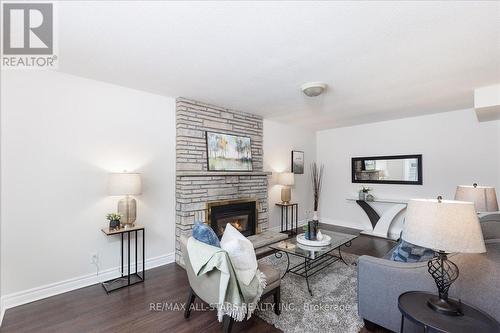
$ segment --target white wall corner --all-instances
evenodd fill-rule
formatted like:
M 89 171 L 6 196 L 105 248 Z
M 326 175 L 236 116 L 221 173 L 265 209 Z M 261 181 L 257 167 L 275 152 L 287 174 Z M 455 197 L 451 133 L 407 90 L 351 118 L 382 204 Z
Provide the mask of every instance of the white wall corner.
M 269 227 L 273 230 L 279 230 L 281 214 L 281 209 L 275 205 L 280 199 L 281 186 L 277 184 L 277 176 L 280 172 L 291 171 L 291 150 L 303 151 L 305 155 L 304 170 L 304 174 L 295 174 L 295 184 L 292 188 L 292 201 L 298 203 L 298 219 L 303 220 L 310 216 L 312 211 L 312 188 L 309 181 L 310 167 L 311 163 L 316 161 L 316 133 L 312 130 L 280 122 L 264 119 L 264 125 L 263 132 L 264 140 L 263 144 L 264 156 L 264 170 L 272 171 L 273 175 L 269 178 L 268 195 L 268 199 L 269 209 L 268 213 L 269 221 Z
M 500 119 L 500 84 L 496 84 L 494 85 L 486 86 L 474 90 L 474 106 L 479 122 L 487 121 L 496 120 Z
M 100 283 L 112 279 L 119 277 L 120 274 L 119 267 L 114 267 L 99 272 L 98 274 L 89 274 L 66 280 L 41 286 L 2 296 L 0 300 L 2 311 L 0 320 L 4 318 L 3 317 L 5 310 L 21 305 L 74 290 Z M 147 259 L 146 260 L 146 280 L 147 278 L 147 270 L 175 262 L 175 253 L 174 252 Z M 131 264 L 131 271 L 135 271 L 135 264 Z M 123 270 L 127 270 L 126 264 Z
M 4 302 L 0 299 L 0 329 L 3 321 L 3 320 L 5 312 L 5 308 L 2 303 Z

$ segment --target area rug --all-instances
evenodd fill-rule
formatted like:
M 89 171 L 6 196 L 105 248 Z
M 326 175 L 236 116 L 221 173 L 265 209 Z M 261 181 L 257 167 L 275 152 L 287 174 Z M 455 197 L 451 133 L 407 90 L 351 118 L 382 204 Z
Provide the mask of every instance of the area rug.
M 304 278 L 288 273 L 281 282 L 281 291 L 282 311 L 280 316 L 276 315 L 271 307 L 265 304 L 272 302 L 272 298 L 265 300 L 262 308 L 256 311 L 256 315 L 286 333 L 311 332 L 320 333 L 325 332 L 358 333 L 363 326 L 363 322 L 357 313 L 357 271 L 356 264 L 358 256 L 343 253 L 344 260 L 349 264 L 345 265 L 340 260 L 308 279 L 314 296 L 310 295 Z M 286 269 L 286 256 L 279 258 L 271 255 L 259 261 L 271 264 L 282 272 Z M 301 259 L 290 255 L 291 265 L 300 263 Z

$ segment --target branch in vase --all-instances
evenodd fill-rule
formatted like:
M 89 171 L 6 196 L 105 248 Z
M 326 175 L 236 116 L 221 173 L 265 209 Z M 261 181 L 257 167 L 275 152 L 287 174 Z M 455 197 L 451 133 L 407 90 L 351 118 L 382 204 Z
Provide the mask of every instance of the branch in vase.
M 323 174 L 324 167 L 322 164 L 319 168 L 316 163 L 312 163 L 312 167 L 311 176 L 313 186 L 314 206 L 314 211 L 318 211 L 319 200 L 322 186 Z

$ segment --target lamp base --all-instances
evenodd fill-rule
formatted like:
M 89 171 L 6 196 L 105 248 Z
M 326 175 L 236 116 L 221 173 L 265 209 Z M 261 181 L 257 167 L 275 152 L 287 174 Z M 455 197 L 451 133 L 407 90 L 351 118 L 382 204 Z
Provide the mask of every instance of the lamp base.
M 117 210 L 120 215 L 122 215 L 122 224 L 124 228 L 133 227 L 136 219 L 136 200 L 129 196 L 124 197 L 126 198 L 121 199 L 118 203 L 118 205 Z
M 459 267 L 447 258 L 447 253 L 439 250 L 432 259 L 428 261 L 428 271 L 434 279 L 438 289 L 439 297 L 435 296 L 430 297 L 427 303 L 430 308 L 437 312 L 451 316 L 459 316 L 463 315 L 461 308 L 462 308 L 460 303 L 449 299 L 448 294 L 449 289 L 454 281 L 459 277 Z
M 281 201 L 284 203 L 289 203 L 291 200 L 291 188 L 287 186 L 283 186 L 283 187 L 281 190 Z
M 463 315 L 461 303 L 453 300 L 447 299 L 449 300 L 440 299 L 437 295 L 429 298 L 427 302 L 428 306 L 435 311 L 446 315 L 453 316 L 461 316 Z

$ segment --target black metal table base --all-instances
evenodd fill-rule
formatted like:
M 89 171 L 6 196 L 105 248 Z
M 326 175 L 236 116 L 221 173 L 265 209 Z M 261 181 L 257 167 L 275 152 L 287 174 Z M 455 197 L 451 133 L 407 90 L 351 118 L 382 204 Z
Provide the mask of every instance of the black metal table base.
M 285 272 L 282 277 L 283 279 L 287 273 L 291 273 L 302 277 L 306 279 L 307 288 L 311 296 L 313 295 L 309 282 L 309 278 L 311 277 L 338 261 L 342 261 L 346 265 L 348 265 L 342 256 L 341 252 L 340 247 L 338 247 L 313 259 L 309 258 L 304 258 L 304 262 L 302 262 L 294 266 L 290 267 L 290 260 L 289 256 L 287 252 L 278 252 L 274 255 L 278 258 L 282 258 L 282 253 L 285 253 L 287 258 L 287 268 Z M 338 255 L 331 253 L 338 250 Z M 344 244 L 348 247 L 352 244 L 350 243 Z
M 142 283 L 145 279 L 145 232 L 144 228 L 139 230 L 134 230 L 128 231 L 121 233 L 121 277 L 120 277 L 103 282 L 102 285 L 106 292 L 107 293 L 127 287 L 138 283 Z M 134 232 L 135 248 L 135 272 L 131 272 L 130 242 L 130 234 Z M 138 231 L 142 231 L 142 272 L 138 272 Z M 125 232 L 127 235 L 127 273 L 125 276 L 124 267 L 124 236 Z
M 298 224 L 298 204 L 294 203 L 293 204 L 283 205 L 279 205 L 281 208 L 281 233 L 285 233 L 291 236 L 297 234 Z

